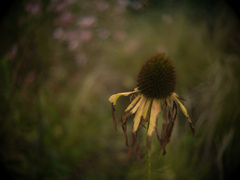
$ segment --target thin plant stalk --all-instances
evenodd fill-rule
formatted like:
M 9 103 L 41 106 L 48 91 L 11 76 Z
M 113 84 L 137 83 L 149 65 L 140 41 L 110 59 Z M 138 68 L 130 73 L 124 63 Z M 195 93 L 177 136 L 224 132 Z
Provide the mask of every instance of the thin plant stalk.
M 145 179 L 150 180 L 151 180 L 151 149 L 150 151 L 151 144 L 151 140 L 148 136 L 148 133 L 147 132 L 149 128 L 149 121 L 147 125 L 146 138 L 146 147 L 145 145 L 146 149 L 145 162 L 146 174 L 147 178 Z M 150 113 L 149 111 L 149 115 L 148 119 L 150 120 L 151 109 L 150 111 L 149 109 Z
M 149 146 L 151 144 L 151 140 L 148 141 L 148 136 L 146 139 L 146 154 L 145 157 L 146 155 L 145 159 L 146 157 L 145 161 L 146 160 L 145 164 L 146 172 L 147 180 L 151 180 L 151 155 L 148 147 L 147 146 Z

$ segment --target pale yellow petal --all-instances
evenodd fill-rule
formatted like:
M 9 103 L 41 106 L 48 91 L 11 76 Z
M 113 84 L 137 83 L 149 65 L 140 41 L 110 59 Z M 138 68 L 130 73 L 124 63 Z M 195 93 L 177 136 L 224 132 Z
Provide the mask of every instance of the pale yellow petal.
M 186 109 L 178 99 L 176 93 L 172 93 L 171 97 L 174 99 L 172 100 L 174 100 L 179 104 L 182 111 L 187 118 L 188 121 L 192 132 L 194 136 L 195 130 L 195 129 L 189 116 Z
M 135 98 L 129 105 L 125 111 L 125 112 L 128 111 L 134 107 L 135 104 L 136 106 L 137 101 L 140 99 L 141 95 L 140 93 L 139 96 L 138 94 L 136 98 L 135 96 Z
M 148 99 L 144 107 L 143 112 L 143 119 L 146 119 L 148 112 L 152 99 Z
M 132 114 L 133 114 L 137 111 L 140 106 L 142 101 L 143 101 L 143 98 L 142 97 L 144 96 L 140 95 L 140 99 L 132 109 L 130 112 Z
M 148 136 L 151 137 L 153 132 L 155 131 L 157 116 L 159 113 L 161 109 L 160 108 L 160 101 L 158 99 L 154 99 L 152 103 L 151 113 L 150 118 L 148 130 Z
M 134 118 L 133 131 L 134 132 L 136 132 L 139 126 L 141 119 L 144 107 L 145 104 L 147 99 L 143 96 L 141 99 L 140 105 Z
M 189 118 L 189 116 L 186 109 L 181 102 L 180 102 L 176 96 L 176 93 L 172 93 L 171 97 L 179 104 L 181 109 L 185 116 Z
M 110 95 L 109 101 L 114 105 L 116 105 L 117 99 L 121 96 L 127 96 L 134 93 L 138 91 L 136 88 L 134 91 L 121 93 L 115 94 L 111 96 Z

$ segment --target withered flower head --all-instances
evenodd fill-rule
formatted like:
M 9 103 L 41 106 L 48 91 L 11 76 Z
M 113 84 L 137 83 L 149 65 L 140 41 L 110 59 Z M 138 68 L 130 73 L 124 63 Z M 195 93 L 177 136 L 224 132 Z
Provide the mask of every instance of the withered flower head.
M 163 155 L 166 154 L 166 146 L 170 141 L 170 139 L 175 121 L 177 116 L 177 103 L 180 107 L 185 116 L 186 116 L 193 134 L 194 134 L 195 130 L 186 109 L 183 105 L 178 99 L 184 99 L 175 93 L 176 81 L 176 74 L 175 69 L 173 63 L 164 53 L 159 53 L 161 54 L 157 54 L 146 61 L 141 68 L 137 80 L 137 87 L 133 91 L 115 94 L 110 97 L 109 100 L 112 105 L 112 113 L 115 130 L 116 128 L 116 119 L 114 113 L 117 100 L 120 96 L 125 96 L 132 95 L 134 98 L 126 109 L 122 116 L 121 121 L 121 125 L 126 138 L 126 144 L 128 147 L 127 128 L 127 118 L 131 115 L 135 114 L 132 130 L 132 144 L 127 155 L 126 160 L 128 159 L 136 143 L 137 139 L 137 132 L 148 123 L 147 133 L 149 142 L 151 138 L 154 131 L 156 134 L 160 144 L 160 150 L 163 150 Z M 163 111 L 163 122 L 161 132 L 159 136 L 157 124 L 158 120 L 158 115 L 161 110 Z M 139 147 L 135 148 L 138 152 Z M 148 148 L 150 149 L 150 145 Z

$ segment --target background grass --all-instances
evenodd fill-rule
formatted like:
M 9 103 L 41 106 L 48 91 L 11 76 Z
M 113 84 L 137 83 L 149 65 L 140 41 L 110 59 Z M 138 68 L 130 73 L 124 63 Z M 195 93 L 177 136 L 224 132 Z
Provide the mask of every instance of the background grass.
M 115 93 L 132 90 L 136 85 L 136 76 L 140 67 L 145 60 L 157 52 L 164 52 L 171 57 L 175 64 L 178 76 L 178 82 L 177 93 L 185 97 L 185 105 L 188 110 L 196 129 L 196 135 L 192 137 L 188 124 L 184 116 L 180 112 L 170 143 L 167 148 L 167 154 L 163 157 L 158 154 L 159 143 L 153 135 L 152 179 L 228 179 L 234 175 L 239 176 L 237 170 L 240 160 L 239 130 L 240 126 L 239 119 L 240 112 L 239 93 L 240 52 L 239 39 L 239 20 L 233 10 L 224 1 L 213 1 L 209 2 L 201 1 L 156 1 L 152 0 L 144 1 L 88 1 L 80 0 L 50 1 L 33 1 L 24 0 L 13 5 L 1 20 L 0 36 L 1 40 L 0 49 L 0 95 L 1 99 L 0 108 L 0 156 L 3 173 L 10 179 L 145 179 L 144 161 L 138 161 L 133 154 L 128 163 L 123 163 L 128 150 L 125 146 L 125 140 L 119 124 L 117 133 L 113 127 L 110 105 L 108 101 L 109 96 Z M 118 122 L 128 102 L 129 98 L 120 98 L 116 107 L 116 114 Z M 144 138 L 142 138 L 141 149 L 143 160 L 145 145 Z

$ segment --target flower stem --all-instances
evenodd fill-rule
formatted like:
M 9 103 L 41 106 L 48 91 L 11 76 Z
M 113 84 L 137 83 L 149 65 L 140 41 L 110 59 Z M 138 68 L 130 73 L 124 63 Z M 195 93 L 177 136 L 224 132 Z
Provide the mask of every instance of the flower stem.
M 151 140 L 147 138 L 149 137 L 147 135 L 146 138 L 146 151 L 145 160 L 145 164 L 146 172 L 147 180 L 151 180 L 151 155 L 149 149 L 150 143 L 151 145 Z
M 146 149 L 145 162 L 146 174 L 147 178 L 145 179 L 150 180 L 151 180 L 151 154 L 150 150 L 151 144 L 151 138 L 148 137 L 148 132 L 150 121 L 151 109 L 150 107 L 148 121 L 149 121 L 147 125 L 146 138 Z M 151 108 L 152 104 L 152 102 L 150 106 Z

